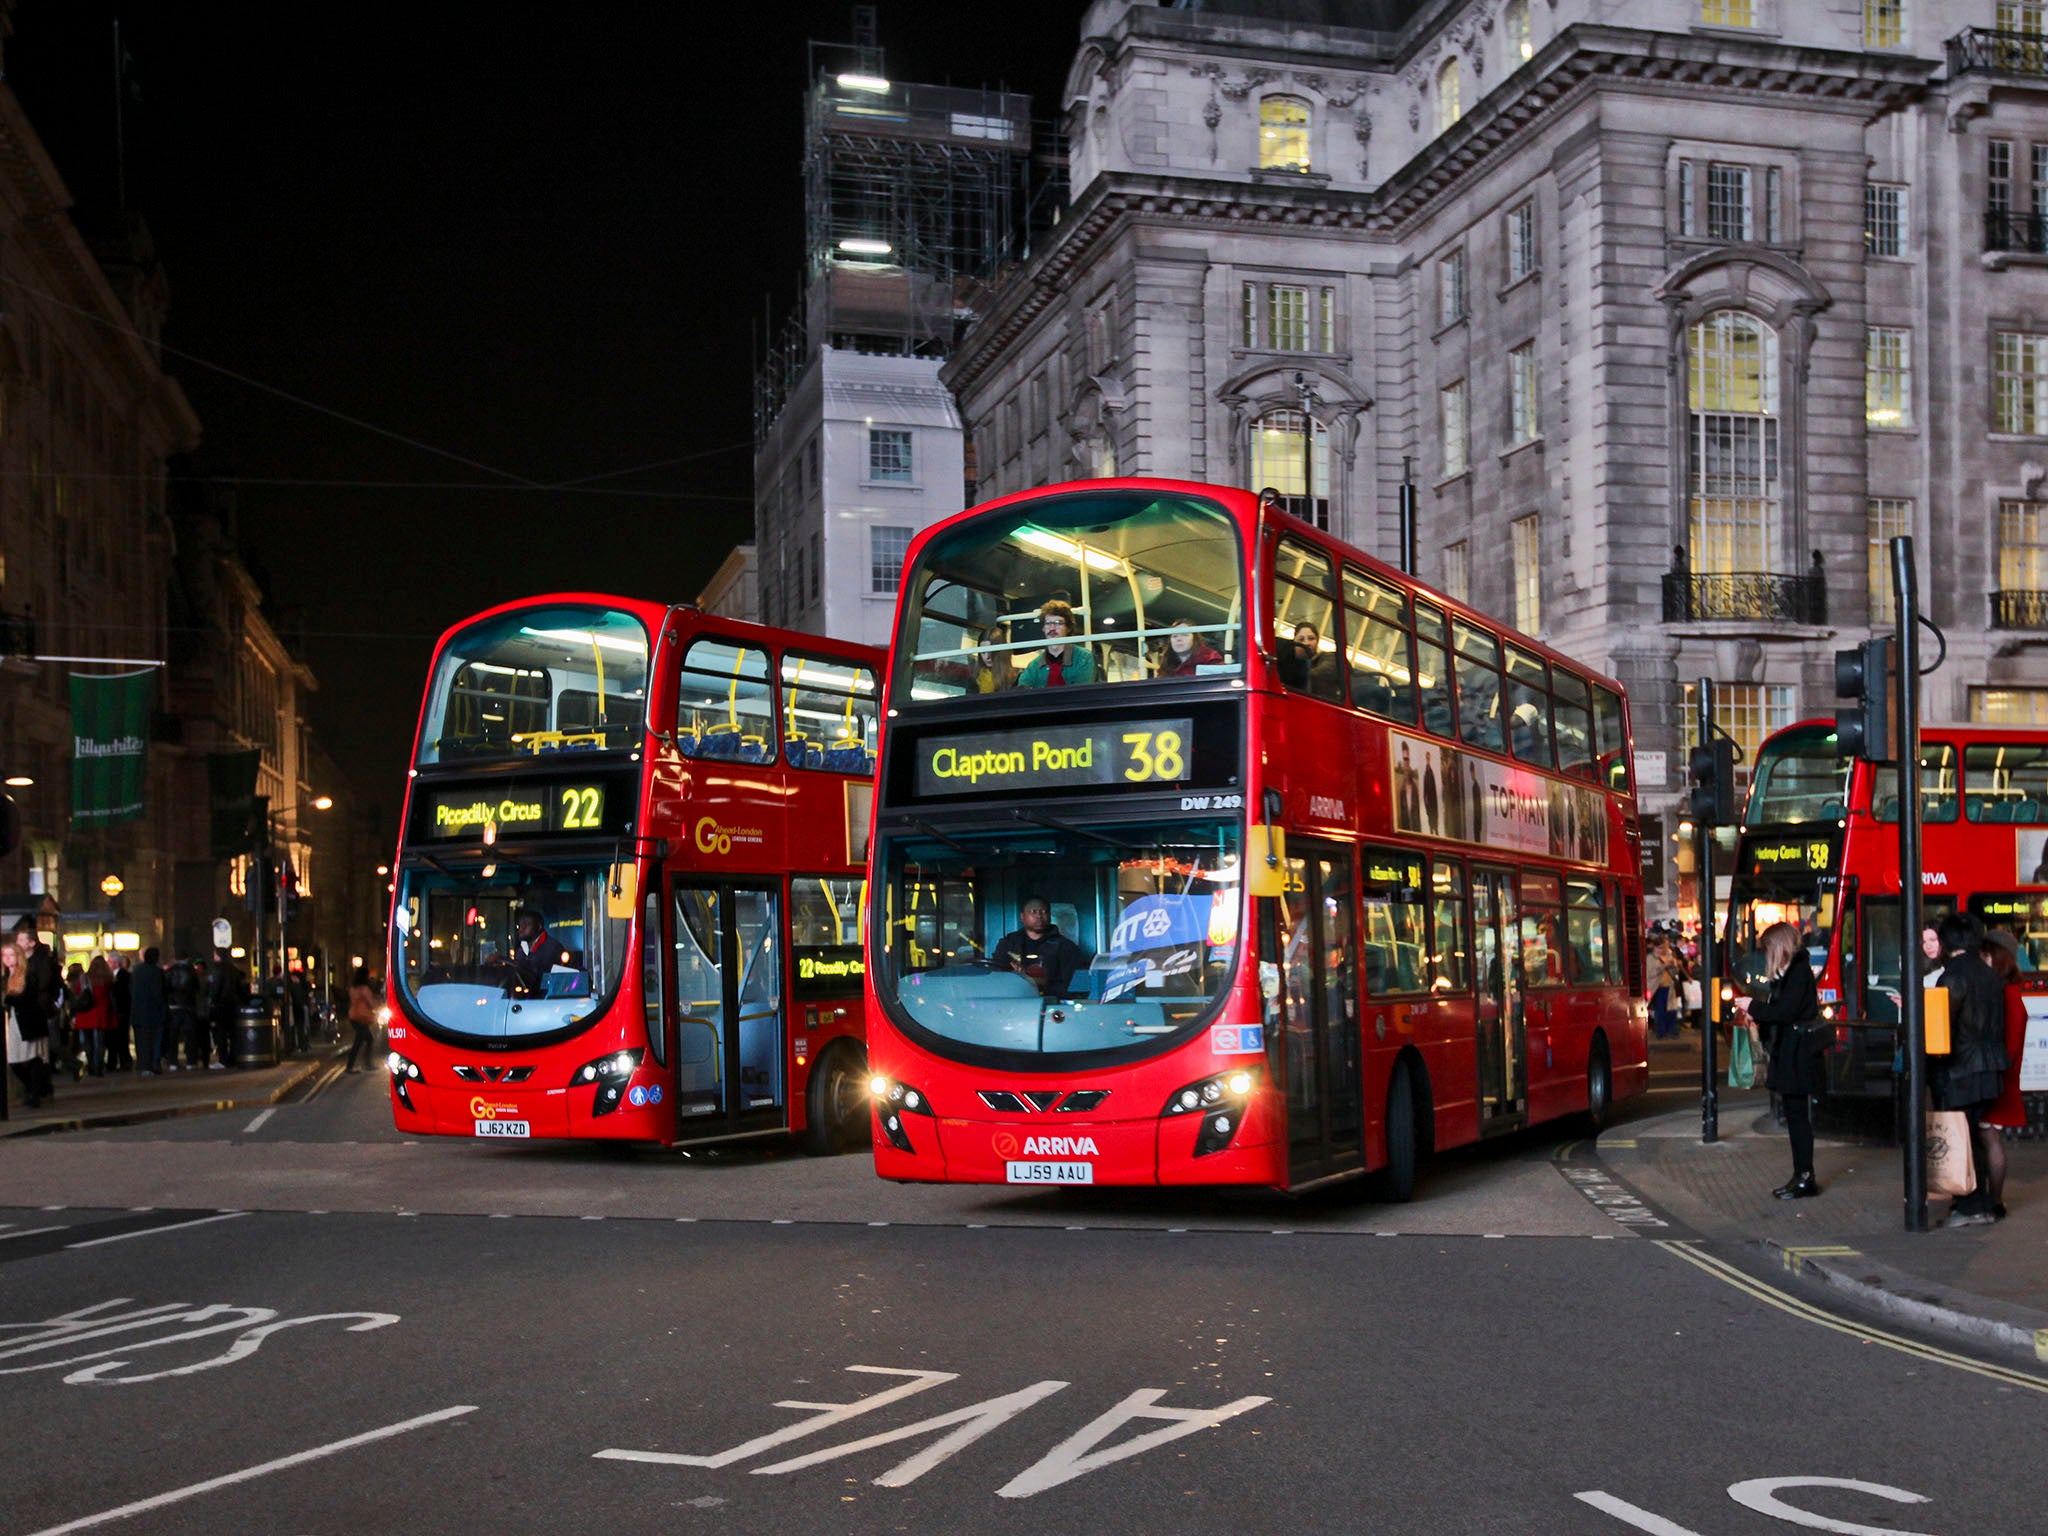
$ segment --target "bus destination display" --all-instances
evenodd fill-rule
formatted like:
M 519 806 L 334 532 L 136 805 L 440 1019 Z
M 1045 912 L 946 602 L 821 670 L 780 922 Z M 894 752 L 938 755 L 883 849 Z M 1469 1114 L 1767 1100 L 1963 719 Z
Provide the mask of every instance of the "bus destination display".
M 1828 873 L 1833 863 L 1833 843 L 1827 838 L 1782 838 L 1754 841 L 1746 846 L 1748 868 L 1743 872 L 1755 875 L 1789 873 L 1809 876 Z
M 440 839 L 482 837 L 489 828 L 499 837 L 538 833 L 597 833 L 606 830 L 607 782 L 587 781 L 505 789 L 494 787 L 444 791 L 428 795 L 420 831 L 425 837 Z
M 1189 718 L 1122 721 L 924 738 L 917 746 L 917 791 L 924 796 L 1079 786 L 1166 785 L 1184 782 L 1192 777 L 1193 721 Z

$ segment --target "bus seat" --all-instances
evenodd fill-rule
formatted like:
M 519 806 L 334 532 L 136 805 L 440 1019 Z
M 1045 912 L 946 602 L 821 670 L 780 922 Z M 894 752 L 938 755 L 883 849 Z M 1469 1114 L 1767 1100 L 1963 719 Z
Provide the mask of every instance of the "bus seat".
M 785 759 L 790 767 L 813 769 L 821 766 L 823 750 L 819 743 L 807 737 L 796 736 L 785 739 L 784 749 Z
M 1392 714 L 1392 689 L 1389 680 L 1381 674 L 1373 674 L 1367 677 L 1353 680 L 1360 685 L 1355 689 L 1357 706 L 1370 712 L 1384 716 Z
M 1890 795 L 1882 798 L 1875 807 L 1875 814 L 1879 820 L 1895 821 L 1899 813 L 1899 801 L 1897 795 Z
M 2040 799 L 2029 797 L 2019 802 L 2016 820 L 2027 822 L 2034 822 L 2042 819 L 2043 811 L 2043 803 Z
M 861 742 L 841 740 L 836 742 L 823 753 L 823 767 L 832 771 L 865 775 L 872 772 L 872 758 Z
M 720 760 L 734 759 L 739 755 L 740 737 L 737 728 L 729 724 L 716 724 L 709 727 L 701 738 L 699 756 Z
M 681 730 L 676 733 L 675 740 L 676 749 L 685 757 L 695 757 L 700 755 L 701 737 L 699 733 L 693 730 Z
M 774 748 L 765 737 L 751 734 L 742 737 L 740 746 L 737 756 L 740 761 L 752 764 L 767 764 L 774 760 Z
M 1845 813 L 1845 808 L 1843 802 L 1837 799 L 1831 799 L 1823 803 L 1821 814 L 1823 818 L 1832 819 L 1840 819 Z
M 1979 819 L 1983 821 L 1997 823 L 2008 823 L 2013 820 L 2015 807 L 2012 801 L 2000 800 L 1987 806 Z

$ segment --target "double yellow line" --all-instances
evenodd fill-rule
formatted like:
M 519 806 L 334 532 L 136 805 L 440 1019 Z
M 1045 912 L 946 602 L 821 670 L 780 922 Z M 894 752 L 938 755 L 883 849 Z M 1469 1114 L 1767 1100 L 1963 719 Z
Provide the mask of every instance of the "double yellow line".
M 1697 1249 L 1690 1241 L 1653 1239 L 1657 1246 L 1748 1295 L 1797 1318 L 1867 1342 L 1876 1343 L 1926 1361 L 1974 1373 L 2006 1385 L 2048 1394 L 2048 1378 L 1980 1361 L 1881 1330 L 1848 1322 L 1774 1287 L 1755 1280 L 1733 1265 Z

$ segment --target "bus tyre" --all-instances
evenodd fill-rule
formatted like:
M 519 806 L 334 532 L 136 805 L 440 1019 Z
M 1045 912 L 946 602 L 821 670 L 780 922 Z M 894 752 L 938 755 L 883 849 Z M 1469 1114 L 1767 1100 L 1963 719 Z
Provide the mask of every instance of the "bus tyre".
M 1396 1063 L 1389 1080 L 1385 1121 L 1387 1163 L 1374 1176 L 1374 1193 L 1379 1199 L 1391 1203 L 1405 1203 L 1413 1197 L 1419 1157 L 1418 1129 L 1412 1069 L 1406 1060 Z
M 815 1156 L 828 1156 L 867 1142 L 871 1115 L 866 1086 L 866 1065 L 864 1049 L 853 1041 L 843 1041 L 828 1047 L 811 1071 L 806 1094 L 806 1126 L 803 1136 L 804 1151 Z
M 1587 1071 L 1587 1107 L 1584 1118 L 1588 1129 L 1597 1136 L 1612 1120 L 1612 1074 L 1610 1054 L 1604 1037 L 1596 1036 L 1590 1050 Z

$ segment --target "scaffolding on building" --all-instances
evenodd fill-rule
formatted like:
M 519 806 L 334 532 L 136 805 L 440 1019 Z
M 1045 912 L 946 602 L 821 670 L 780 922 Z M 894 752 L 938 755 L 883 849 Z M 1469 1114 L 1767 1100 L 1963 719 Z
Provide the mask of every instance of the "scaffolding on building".
M 824 346 L 884 355 L 945 357 L 968 317 L 965 294 L 1018 254 L 1030 196 L 1032 128 L 1029 97 L 1015 92 L 895 83 L 883 75 L 869 7 L 853 49 L 812 46 L 813 80 L 805 111 L 805 268 L 801 304 L 770 340 L 755 382 L 755 436 L 759 447 L 812 361 Z

